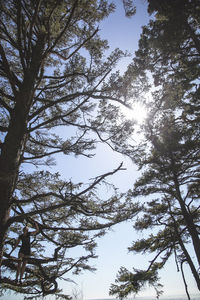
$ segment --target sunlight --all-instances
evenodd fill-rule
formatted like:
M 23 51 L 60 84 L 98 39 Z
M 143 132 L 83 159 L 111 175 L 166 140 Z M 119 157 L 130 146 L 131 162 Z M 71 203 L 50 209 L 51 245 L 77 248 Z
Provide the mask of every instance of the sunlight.
M 145 106 L 139 103 L 135 103 L 132 107 L 133 107 L 132 109 L 124 108 L 122 110 L 123 114 L 129 119 L 134 120 L 138 123 L 138 125 L 142 124 L 147 116 L 147 110 Z

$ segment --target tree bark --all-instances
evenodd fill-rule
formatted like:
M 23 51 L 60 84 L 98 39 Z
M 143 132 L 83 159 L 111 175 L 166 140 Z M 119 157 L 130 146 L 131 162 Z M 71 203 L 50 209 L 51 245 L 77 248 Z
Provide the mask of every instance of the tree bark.
M 10 209 L 12 201 L 13 195 L 18 177 L 18 173 L 20 164 L 20 159 L 25 145 L 26 137 L 26 120 L 27 118 L 24 107 L 18 102 L 12 112 L 11 117 L 9 128 L 8 132 L 2 145 L 2 149 L 0 157 L 0 203 L 1 207 L 0 214 L 0 265 L 2 258 L 3 254 L 4 242 L 6 234 L 8 228 L 7 223 L 9 219 L 10 215 Z
M 194 249 L 198 262 L 199 266 L 200 264 L 200 241 L 198 233 L 192 217 L 188 212 L 185 206 L 184 200 L 182 198 L 179 188 L 177 178 L 174 178 L 175 183 L 176 191 L 178 195 L 178 199 L 181 209 L 189 234 L 190 233 Z
M 197 271 L 194 265 L 190 255 L 189 254 L 183 242 L 180 234 L 179 231 L 177 224 L 172 212 L 171 213 L 171 208 L 170 210 L 170 214 L 174 224 L 174 228 L 176 236 L 176 237 L 183 252 L 185 256 L 185 258 L 190 268 L 196 282 L 198 288 L 200 291 L 200 279 Z M 182 262 L 181 264 L 181 269 L 182 267 Z M 183 279 L 184 281 L 184 276 Z M 184 283 L 185 285 L 185 280 Z
M 7 134 L 4 141 L 1 146 L 0 163 L 0 208 L 1 206 L 0 215 L 0 267 L 1 265 L 5 238 L 8 227 L 8 222 L 10 215 L 10 209 L 12 202 L 13 194 L 15 190 L 18 177 L 18 174 L 22 156 L 24 151 L 27 137 L 27 127 L 30 108 L 33 100 L 35 89 L 35 85 L 38 84 L 37 80 L 40 69 L 42 65 L 45 40 L 45 34 L 40 33 L 35 45 L 32 45 L 32 51 L 29 63 L 27 68 L 24 72 L 24 77 L 22 83 L 18 82 L 17 88 L 12 89 L 15 97 L 15 105 L 10 114 L 10 121 Z M 3 58 L 6 62 L 6 57 Z

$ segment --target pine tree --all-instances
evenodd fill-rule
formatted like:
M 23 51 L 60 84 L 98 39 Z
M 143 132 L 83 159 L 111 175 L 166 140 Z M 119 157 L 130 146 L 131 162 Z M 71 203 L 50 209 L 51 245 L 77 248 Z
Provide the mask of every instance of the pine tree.
M 138 293 L 146 284 L 155 287 L 158 298 L 161 293 L 158 274 L 160 269 L 164 267 L 169 258 L 174 255 L 177 267 L 182 273 L 186 292 L 189 300 L 189 292 L 184 275 L 183 264 L 188 264 L 198 288 L 200 291 L 200 282 L 198 272 L 198 265 L 200 265 L 199 212 L 199 158 L 199 143 L 200 139 L 199 116 L 199 86 L 200 70 L 199 66 L 200 58 L 200 38 L 199 34 L 200 14 L 200 1 L 149 1 L 148 12 L 154 14 L 154 18 L 143 29 L 138 50 L 132 64 L 128 68 L 127 74 L 135 73 L 146 78 L 147 82 L 154 84 L 152 99 L 148 104 L 149 108 L 149 115 L 143 130 L 145 137 L 144 141 L 138 146 L 137 154 L 132 155 L 133 160 L 143 172 L 140 178 L 135 182 L 133 190 L 129 195 L 136 199 L 141 196 L 143 200 L 143 213 L 139 214 L 134 226 L 135 230 L 142 231 L 152 228 L 152 233 L 147 237 L 134 242 L 129 250 L 135 253 L 150 253 L 154 256 L 146 270 L 139 270 L 135 269 L 131 272 L 122 267 L 117 276 L 116 283 L 111 286 L 110 294 L 123 298 L 132 293 Z M 188 251 L 187 243 L 192 245 L 195 255 L 195 259 Z
M 112 196 L 100 197 L 98 193 L 98 186 L 103 184 L 108 176 L 122 170 L 122 164 L 114 170 L 96 177 L 89 184 L 83 183 L 75 184 L 69 180 L 64 180 L 59 173 L 52 174 L 48 167 L 55 163 L 54 158 L 57 153 L 69 155 L 92 157 L 97 142 L 105 142 L 116 151 L 127 149 L 126 140 L 132 130 L 132 123 L 121 119 L 120 111 L 116 104 L 129 105 L 127 94 L 131 93 L 118 73 L 111 73 L 119 60 L 127 54 L 117 49 L 105 59 L 104 53 L 108 48 L 107 41 L 101 39 L 98 32 L 99 22 L 109 15 L 114 9 L 114 5 L 106 1 L 50 0 L 3 0 L 0 4 L 0 33 L 1 37 L 0 54 L 0 73 L 1 77 L 0 90 L 0 130 L 1 134 L 0 155 L 0 245 L 1 281 L 2 289 L 12 289 L 19 292 L 36 296 L 61 293 L 58 287 L 57 279 L 62 278 L 71 270 L 77 274 L 84 269 L 92 269 L 88 263 L 89 259 L 95 258 L 96 238 L 102 236 L 107 228 L 134 215 L 138 207 L 114 188 Z M 33 224 L 36 220 L 41 233 L 33 240 L 32 247 L 33 255 L 28 261 L 25 281 L 20 287 L 15 283 L 11 275 L 16 272 L 17 260 L 9 255 L 10 247 L 14 245 L 13 238 L 16 238 L 25 223 Z M 81 246 L 80 257 L 68 257 L 68 250 Z M 38 168 L 26 169 L 25 164 L 30 163 Z M 66 132 L 65 137 L 58 135 L 61 129 Z

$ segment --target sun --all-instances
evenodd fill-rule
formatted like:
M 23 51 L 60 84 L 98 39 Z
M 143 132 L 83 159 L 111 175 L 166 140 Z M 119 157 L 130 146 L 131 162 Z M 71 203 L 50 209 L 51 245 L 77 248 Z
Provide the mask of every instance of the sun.
M 123 114 L 125 115 L 127 119 L 134 120 L 136 121 L 138 125 L 141 125 L 145 120 L 147 116 L 147 111 L 146 107 L 142 104 L 138 103 L 135 103 L 132 107 L 131 109 L 125 108 L 122 109 Z

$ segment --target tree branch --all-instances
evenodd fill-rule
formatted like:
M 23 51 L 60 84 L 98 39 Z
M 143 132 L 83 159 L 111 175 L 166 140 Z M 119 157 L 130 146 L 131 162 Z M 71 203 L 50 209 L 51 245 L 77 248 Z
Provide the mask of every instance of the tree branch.
M 0 96 L 0 105 L 2 105 L 10 114 L 12 112 L 12 108 L 8 105 L 7 104 Z M 6 94 L 1 91 L 3 90 L 0 90 L 0 92 L 3 96 L 7 97 L 7 95 Z
M 16 89 L 15 85 L 16 81 L 18 81 L 13 73 L 10 69 L 10 67 L 6 57 L 6 55 L 3 48 L 1 44 L 0 45 L 0 54 L 2 58 L 3 70 L 7 76 L 8 79 L 14 95 L 16 95 Z
M 78 1 L 80 0 L 75 0 L 73 5 L 72 8 L 71 12 L 66 23 L 66 24 L 63 29 L 59 34 L 55 40 L 52 46 L 46 50 L 44 56 L 48 55 L 47 54 L 47 53 L 51 53 L 51 52 L 58 43 L 59 41 L 62 37 L 70 23 L 74 14 L 76 8 L 78 4 Z
M 8 130 L 8 128 L 0 125 L 0 131 L 3 132 L 7 132 Z M 1 145 L 1 141 L 0 143 Z
M 63 202 L 58 204 L 53 205 L 46 208 L 35 210 L 37 211 L 31 211 L 27 213 L 21 214 L 20 216 L 10 217 L 7 222 L 6 226 L 7 228 L 12 224 L 15 222 L 19 222 L 23 220 L 25 218 L 33 216 L 39 214 L 65 207 L 66 206 L 70 203 L 65 201 L 63 204 Z M 114 174 L 120 170 L 124 170 L 125 169 L 121 168 L 123 164 L 123 161 L 116 169 L 110 172 L 104 174 L 97 177 L 96 178 L 92 184 L 87 188 L 82 191 L 76 195 L 72 197 L 73 198 L 69 201 L 72 201 L 78 197 L 86 193 L 92 189 L 97 185 L 105 178 Z

